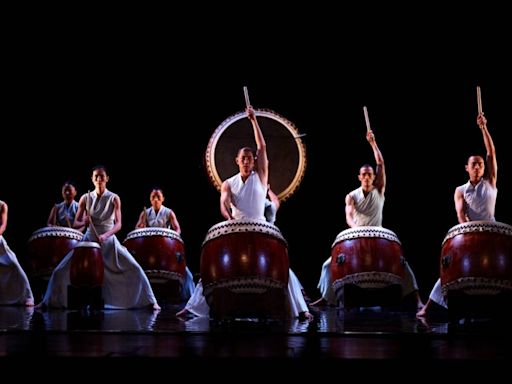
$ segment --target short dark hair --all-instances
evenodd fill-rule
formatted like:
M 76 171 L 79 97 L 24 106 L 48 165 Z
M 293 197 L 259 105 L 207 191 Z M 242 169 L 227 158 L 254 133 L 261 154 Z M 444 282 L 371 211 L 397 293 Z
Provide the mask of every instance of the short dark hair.
M 103 170 L 107 175 L 108 173 L 107 167 L 101 164 L 99 164 L 97 165 L 92 168 L 92 172 L 99 170 Z
M 249 147 L 243 147 L 239 149 L 237 153 L 237 158 L 240 154 L 240 153 L 248 151 L 249 153 L 250 151 L 255 158 L 256 156 L 256 152 L 253 148 Z
M 361 170 L 361 169 L 365 168 L 369 168 L 373 170 L 374 170 L 373 166 L 369 164 L 363 164 L 359 169 L 359 173 Z

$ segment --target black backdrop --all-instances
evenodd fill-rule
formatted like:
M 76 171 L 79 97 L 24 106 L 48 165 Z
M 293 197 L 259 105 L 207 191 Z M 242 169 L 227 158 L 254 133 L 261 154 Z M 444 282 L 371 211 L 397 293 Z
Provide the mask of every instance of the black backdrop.
M 182 40 L 172 33 L 159 36 L 111 33 L 108 37 L 83 34 L 71 38 L 61 31 L 40 37 L 36 32 L 9 47 L 4 93 L 4 116 L 2 146 L 15 155 L 2 154 L 2 176 L 0 198 L 9 204 L 10 216 L 5 238 L 23 263 L 26 243 L 32 232 L 45 225 L 51 205 L 61 200 L 60 187 L 67 178 L 75 181 L 80 194 L 91 188 L 91 167 L 100 163 L 108 166 L 110 177 L 109 188 L 122 197 L 123 229 L 118 235 L 120 241 L 132 229 L 153 185 L 160 185 L 166 193 L 166 204 L 174 209 L 181 224 L 189 264 L 193 272 L 198 272 L 201 241 L 209 227 L 222 220 L 219 210 L 219 195 L 208 179 L 203 162 L 206 146 L 212 132 L 226 117 L 244 108 L 242 86 L 248 85 L 254 107 L 272 109 L 292 121 L 302 133 L 306 133 L 307 167 L 305 177 L 297 192 L 282 205 L 276 222 L 289 242 L 291 264 L 311 296 L 317 296 L 316 285 L 322 263 L 329 254 L 334 236 L 346 227 L 344 216 L 344 196 L 359 185 L 357 174 L 360 164 L 374 163 L 372 151 L 365 138 L 363 105 L 368 106 L 371 122 L 386 162 L 388 179 L 383 225 L 397 233 L 418 279 L 422 296 L 427 296 L 436 278 L 441 241 L 449 228 L 457 223 L 453 201 L 454 188 L 468 180 L 463 164 L 471 153 L 485 154 L 482 136 L 476 124 L 476 84 L 482 87 L 483 105 L 497 150 L 499 170 L 496 220 L 512 224 L 512 154 L 509 148 L 511 100 L 509 74 L 501 71 L 503 51 L 482 53 L 485 60 L 476 60 L 471 46 L 468 56 L 460 57 L 459 46 L 395 45 L 384 39 L 369 43 L 363 39 L 331 36 L 321 41 L 305 33 L 290 39 L 253 38 L 245 47 L 206 35 L 204 41 Z

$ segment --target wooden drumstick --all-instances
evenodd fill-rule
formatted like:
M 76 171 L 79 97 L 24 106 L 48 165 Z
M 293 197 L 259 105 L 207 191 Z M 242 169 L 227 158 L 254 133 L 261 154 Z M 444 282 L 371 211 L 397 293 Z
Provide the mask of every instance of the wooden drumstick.
M 246 103 L 246 107 L 249 107 L 251 105 L 250 102 L 249 97 L 248 90 L 247 86 L 244 86 L 243 88 L 244 92 L 245 102 Z
M 70 222 L 69 217 L 67 213 L 64 213 L 65 217 L 65 219 L 69 228 L 72 228 L 72 226 Z
M 477 97 L 478 113 L 479 115 L 482 114 L 483 111 L 482 106 L 481 94 L 481 90 L 479 86 L 477 86 Z
M 368 111 L 366 106 L 363 107 L 363 108 L 365 119 L 367 130 L 367 131 L 371 131 L 371 128 L 369 118 Z
M 95 235 L 99 242 L 99 236 L 94 225 L 92 221 L 92 218 L 90 212 L 90 206 L 89 197 L 90 191 L 87 192 L 86 207 L 86 212 L 88 216 L 88 220 L 91 227 Z

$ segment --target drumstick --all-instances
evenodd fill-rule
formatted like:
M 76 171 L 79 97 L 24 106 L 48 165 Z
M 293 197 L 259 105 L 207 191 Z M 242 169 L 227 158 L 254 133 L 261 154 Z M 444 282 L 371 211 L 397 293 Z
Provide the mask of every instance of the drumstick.
M 95 235 L 99 242 L 99 236 L 94 225 L 92 221 L 92 218 L 90 214 L 90 210 L 89 197 L 90 191 L 87 192 L 86 207 L 86 212 L 88 216 L 89 223 Z
M 483 111 L 482 106 L 481 94 L 481 90 L 479 86 L 477 86 L 477 97 L 478 113 L 479 115 L 482 114 Z
M 365 119 L 367 130 L 367 131 L 371 131 L 370 123 L 369 118 L 368 111 L 366 106 L 363 107 L 363 108 Z
M 72 226 L 70 222 L 69 217 L 67 213 L 64 213 L 65 217 L 65 219 L 69 228 L 72 228 Z
M 249 107 L 251 105 L 250 102 L 249 97 L 248 90 L 247 86 L 244 86 L 243 88 L 244 92 L 245 102 L 246 103 L 246 107 Z

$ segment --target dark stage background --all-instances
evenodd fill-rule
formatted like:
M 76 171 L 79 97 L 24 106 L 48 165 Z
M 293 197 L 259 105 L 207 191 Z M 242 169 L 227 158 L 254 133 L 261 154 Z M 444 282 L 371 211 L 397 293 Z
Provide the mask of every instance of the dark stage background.
M 69 38 L 62 32 L 42 38 L 35 34 L 13 47 L 8 59 L 3 129 L 9 131 L 9 138 L 3 135 L 1 144 L 15 155 L 3 155 L 0 198 L 9 204 L 9 226 L 4 236 L 23 264 L 26 243 L 32 232 L 45 225 L 51 206 L 61 200 L 60 189 L 64 180 L 75 180 L 80 195 L 91 188 L 91 166 L 104 163 L 109 168 L 109 188 L 121 196 L 124 229 L 117 235 L 121 241 L 133 227 L 143 206 L 149 206 L 148 195 L 154 184 L 163 187 L 167 197 L 165 204 L 175 211 L 180 222 L 190 268 L 198 273 L 201 243 L 209 227 L 222 220 L 219 210 L 219 194 L 207 177 L 204 164 L 205 149 L 212 132 L 227 117 L 245 108 L 242 87 L 248 85 L 254 107 L 271 109 L 292 121 L 306 135 L 307 167 L 301 186 L 291 198 L 282 204 L 276 223 L 288 240 L 291 264 L 312 298 L 318 295 L 316 287 L 322 263 L 329 254 L 334 237 L 347 227 L 344 216 L 344 196 L 359 185 L 356 174 L 363 163 L 375 164 L 371 148 L 366 140 L 362 105 L 368 106 L 371 122 L 387 166 L 387 186 L 383 225 L 397 233 L 418 280 L 425 300 L 436 278 L 441 242 L 448 229 L 457 223 L 453 200 L 454 188 L 466 182 L 465 161 L 470 154 L 486 152 L 477 122 L 476 85 L 482 86 L 483 106 L 498 154 L 498 193 L 496 220 L 512 224 L 512 153 L 510 149 L 510 78 L 488 69 L 503 55 L 485 52 L 486 67 L 459 58 L 457 50 L 448 44 L 442 48 L 386 47 L 384 39 L 365 46 L 363 55 L 344 37 L 320 41 L 304 33 L 292 41 L 274 40 L 251 41 L 247 46 L 231 45 L 207 36 L 201 41 L 182 41 L 175 35 L 154 40 L 145 35 Z

